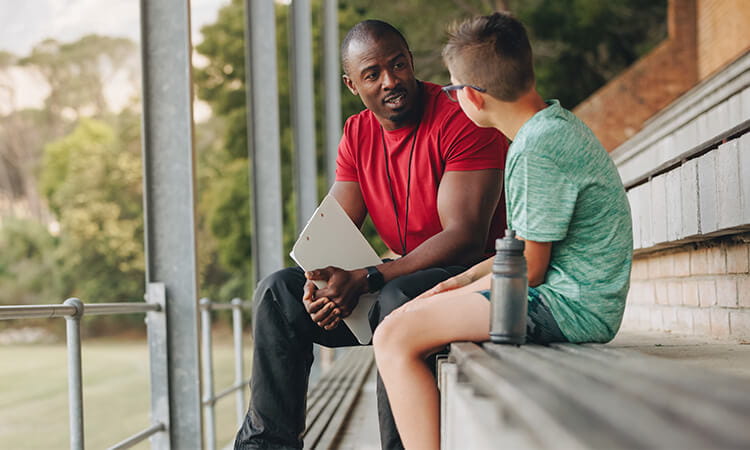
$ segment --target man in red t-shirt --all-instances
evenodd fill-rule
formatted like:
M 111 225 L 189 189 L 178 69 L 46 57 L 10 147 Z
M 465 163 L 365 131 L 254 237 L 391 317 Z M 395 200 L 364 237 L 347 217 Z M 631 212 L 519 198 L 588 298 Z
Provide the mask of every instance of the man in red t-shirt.
M 301 448 L 300 436 L 305 427 L 305 402 L 313 342 L 330 347 L 359 345 L 347 327 L 337 325 L 350 313 L 362 293 L 381 291 L 369 317 L 374 328 L 392 311 L 438 283 L 460 273 L 494 250 L 494 240 L 505 227 L 504 203 L 500 201 L 507 140 L 493 128 L 477 128 L 454 103 L 441 93 L 439 86 L 415 79 L 412 56 L 404 37 L 386 22 L 367 20 L 352 27 L 342 43 L 343 80 L 351 92 L 360 97 L 367 109 L 347 120 L 339 149 L 336 180 L 330 191 L 357 226 L 361 226 L 368 213 L 386 246 L 403 257 L 376 266 L 349 271 L 331 267 L 305 273 L 299 268 L 286 268 L 262 280 L 255 294 L 253 371 L 250 409 L 235 442 L 235 449 L 264 448 Z M 402 448 L 381 383 L 378 379 L 378 403 L 382 448 Z M 317 289 L 311 280 L 327 280 L 326 288 Z

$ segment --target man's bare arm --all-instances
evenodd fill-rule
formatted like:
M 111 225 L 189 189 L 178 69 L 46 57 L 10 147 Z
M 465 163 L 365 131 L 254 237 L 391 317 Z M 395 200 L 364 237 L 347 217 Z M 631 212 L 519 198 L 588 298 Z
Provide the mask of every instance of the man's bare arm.
M 502 171 L 495 169 L 472 171 L 451 171 L 444 174 L 438 190 L 438 212 L 443 230 L 424 242 L 405 257 L 376 266 L 387 281 L 425 268 L 449 264 L 473 264 L 481 259 L 491 223 L 502 189 Z M 305 297 L 310 300 L 324 298 L 334 301 L 339 306 L 329 312 L 341 318 L 348 316 L 356 305 L 359 295 L 367 291 L 366 269 L 347 271 L 332 267 L 307 272 L 308 279 L 329 281 L 325 288 L 317 290 L 308 281 Z M 355 223 L 360 227 L 367 213 L 358 183 L 336 182 L 330 191 Z M 328 329 L 335 327 L 340 319 L 318 323 Z
M 494 169 L 471 171 L 452 171 L 444 173 L 438 192 L 438 211 L 443 230 L 425 241 L 405 257 L 377 266 L 387 281 L 425 268 L 449 264 L 461 264 L 470 265 L 482 259 L 491 221 L 498 203 L 502 189 L 502 171 Z

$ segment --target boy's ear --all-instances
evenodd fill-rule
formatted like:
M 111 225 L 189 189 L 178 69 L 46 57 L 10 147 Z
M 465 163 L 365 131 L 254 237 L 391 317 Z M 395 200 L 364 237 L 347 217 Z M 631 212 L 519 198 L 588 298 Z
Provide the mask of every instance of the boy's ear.
M 358 95 L 358 92 L 351 79 L 345 74 L 341 77 L 344 83 L 352 94 L 354 95 Z
M 477 110 L 482 110 L 484 107 L 485 100 L 482 94 L 474 89 L 466 86 L 463 90 L 465 91 L 466 97 L 472 104 Z

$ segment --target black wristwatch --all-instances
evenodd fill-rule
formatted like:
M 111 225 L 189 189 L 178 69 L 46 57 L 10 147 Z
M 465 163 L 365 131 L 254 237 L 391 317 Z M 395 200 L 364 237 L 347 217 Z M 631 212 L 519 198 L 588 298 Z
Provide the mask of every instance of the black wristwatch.
M 384 277 L 380 271 L 374 266 L 366 267 L 367 274 L 366 278 L 368 286 L 368 290 L 370 293 L 375 292 L 381 289 L 385 283 Z

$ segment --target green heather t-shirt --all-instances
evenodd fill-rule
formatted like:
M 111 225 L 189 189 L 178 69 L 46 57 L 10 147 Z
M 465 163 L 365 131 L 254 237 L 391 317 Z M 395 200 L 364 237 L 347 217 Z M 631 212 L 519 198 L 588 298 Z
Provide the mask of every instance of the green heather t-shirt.
M 628 290 L 632 256 L 632 234 L 630 209 L 622 183 L 613 161 L 589 128 L 556 100 L 551 100 L 547 108 L 538 112 L 522 126 L 509 149 L 505 178 L 509 227 L 525 239 L 541 242 L 552 242 L 551 259 L 544 283 L 537 287 L 566 338 L 572 342 L 606 342 L 613 338 L 620 326 Z

